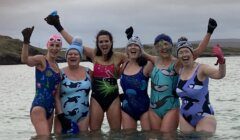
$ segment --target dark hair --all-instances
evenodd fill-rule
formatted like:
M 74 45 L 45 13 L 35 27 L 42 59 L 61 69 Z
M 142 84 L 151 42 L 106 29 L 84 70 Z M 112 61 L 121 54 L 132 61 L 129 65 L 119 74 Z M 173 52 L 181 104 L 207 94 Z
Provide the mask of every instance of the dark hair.
M 145 66 L 147 64 L 147 60 L 146 57 L 145 57 L 143 55 L 139 56 L 136 60 L 136 62 L 137 62 L 139 66 Z
M 107 60 L 108 60 L 112 57 L 113 53 L 113 38 L 111 33 L 105 30 L 100 30 L 97 35 L 96 38 L 96 45 L 97 49 L 96 52 L 96 56 L 102 56 L 102 53 L 100 49 L 99 48 L 98 43 L 99 39 L 98 41 L 99 37 L 99 36 L 104 35 L 105 35 L 109 36 L 109 38 L 112 44 L 110 50 L 107 55 Z

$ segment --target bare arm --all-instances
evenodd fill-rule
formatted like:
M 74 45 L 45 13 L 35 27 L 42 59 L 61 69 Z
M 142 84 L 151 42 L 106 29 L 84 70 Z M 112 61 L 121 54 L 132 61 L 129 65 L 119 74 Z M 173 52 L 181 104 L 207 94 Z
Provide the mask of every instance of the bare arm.
M 211 67 L 207 65 L 203 65 L 202 68 L 204 75 L 209 77 L 213 79 L 223 79 L 221 78 L 225 77 L 226 71 L 226 64 L 219 64 L 219 68 L 217 69 L 213 67 Z
M 146 56 L 146 59 L 150 61 L 154 64 L 157 58 L 157 56 L 154 56 L 147 53 L 142 49 L 143 55 L 145 58 Z
M 196 49 L 195 48 L 193 52 L 194 58 L 194 59 L 198 58 L 205 50 L 208 44 L 211 37 L 211 34 L 209 33 L 207 33 Z
M 42 65 L 42 61 L 43 57 L 42 55 L 29 56 L 28 52 L 29 44 L 25 44 L 24 42 L 22 50 L 21 59 L 22 63 L 24 63 L 31 67 L 35 66 Z

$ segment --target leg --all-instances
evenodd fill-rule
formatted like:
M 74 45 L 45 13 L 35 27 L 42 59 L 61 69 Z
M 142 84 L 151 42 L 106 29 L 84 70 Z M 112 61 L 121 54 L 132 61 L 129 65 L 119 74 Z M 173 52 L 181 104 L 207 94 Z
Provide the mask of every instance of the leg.
M 45 109 L 39 106 L 36 106 L 35 108 L 34 106 L 30 114 L 31 120 L 32 123 L 36 131 L 37 135 L 43 135 L 48 136 L 50 135 L 48 120 L 46 118 L 46 113 Z
M 187 133 L 191 132 L 195 130 L 194 127 L 189 124 L 182 116 L 181 114 L 180 116 L 180 130 L 185 133 Z
M 88 127 L 89 129 L 89 115 L 82 120 L 78 122 L 78 125 L 80 132 L 84 132 L 85 130 L 85 132 L 89 130 Z
M 137 122 L 131 117 L 126 113 L 123 111 L 121 111 L 122 117 L 122 125 L 123 129 L 137 129 Z
M 144 130 L 150 130 L 150 124 L 149 115 L 149 111 L 145 112 L 140 118 L 140 123 L 143 131 Z
M 60 135 L 62 130 L 62 128 L 61 124 L 56 115 L 55 114 L 54 121 L 54 133 L 58 135 Z
M 169 111 L 164 115 L 161 126 L 161 131 L 164 132 L 172 132 L 176 130 L 178 126 L 179 120 L 179 109 L 177 108 L 178 109 L 173 109 Z
M 104 114 L 104 113 L 101 107 L 97 101 L 93 98 L 91 98 L 90 109 L 90 129 L 93 131 L 102 129 L 101 128 L 102 122 L 103 122 Z
M 109 124 L 111 130 L 120 130 L 121 128 L 121 114 L 120 101 L 118 96 L 112 103 L 108 109 L 107 112 L 107 117 Z
M 162 119 L 151 109 L 149 111 L 149 115 L 150 125 L 152 130 L 160 130 L 161 126 Z
M 48 122 L 49 130 L 50 134 L 52 132 L 53 120 L 54 116 L 53 118 L 54 115 L 53 114 L 49 117 Z
M 202 131 L 211 133 L 215 133 L 216 129 L 217 122 L 216 121 L 215 117 L 212 115 L 208 115 L 210 116 L 205 116 L 204 118 L 199 121 L 196 127 L 196 131 Z

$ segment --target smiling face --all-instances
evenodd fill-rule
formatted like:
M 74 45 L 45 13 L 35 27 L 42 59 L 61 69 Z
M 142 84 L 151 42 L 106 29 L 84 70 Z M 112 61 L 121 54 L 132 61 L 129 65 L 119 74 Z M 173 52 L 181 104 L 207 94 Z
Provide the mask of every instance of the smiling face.
M 102 55 L 107 55 L 110 51 L 112 47 L 112 43 L 109 36 L 107 35 L 100 35 L 98 38 L 98 43 L 97 41 L 98 45 L 98 46 L 100 50 L 102 53 Z
M 136 59 L 141 55 L 141 51 L 140 47 L 136 44 L 133 43 L 127 46 L 127 53 L 130 59 Z
M 165 57 L 170 57 L 172 53 L 172 44 L 169 43 L 169 42 L 162 40 L 160 41 L 155 45 L 155 50 L 156 48 L 157 53 L 159 56 L 164 58 Z
M 177 53 L 178 58 L 183 65 L 185 66 L 191 64 L 194 60 L 193 59 L 193 55 L 190 49 L 186 47 L 184 47 L 178 50 L 178 55 Z
M 81 61 L 79 52 L 75 49 L 70 49 L 72 50 L 69 50 L 66 56 L 67 62 L 69 66 L 78 66 L 80 62 Z
M 62 47 L 60 43 L 55 42 L 51 42 L 50 44 L 49 42 L 47 47 L 49 56 L 53 58 L 56 58 L 61 50 L 61 46 Z

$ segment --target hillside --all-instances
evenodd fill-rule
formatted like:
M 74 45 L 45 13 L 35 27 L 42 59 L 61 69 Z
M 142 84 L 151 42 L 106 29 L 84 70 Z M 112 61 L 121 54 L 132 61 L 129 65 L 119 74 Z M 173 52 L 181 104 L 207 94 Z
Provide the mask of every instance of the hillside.
M 22 41 L 18 39 L 14 39 L 10 37 L 0 35 L 0 65 L 6 65 L 17 64 L 21 64 L 20 56 L 21 54 L 22 45 Z M 216 40 L 211 40 L 207 49 L 203 54 L 202 57 L 207 56 L 211 56 L 210 50 L 212 45 L 217 43 L 221 44 L 224 48 L 223 49 L 225 55 L 228 56 L 240 56 L 240 39 L 214 39 Z M 29 55 L 44 54 L 46 53 L 46 50 L 32 46 L 30 46 L 29 51 Z M 148 53 L 155 55 L 155 50 L 153 46 L 154 45 L 144 45 L 144 50 Z M 60 62 L 65 62 L 65 60 L 64 56 L 65 52 L 63 50 L 60 54 L 60 56 L 57 61 Z M 114 50 L 116 51 L 125 52 L 125 48 L 115 48 Z M 192 41 L 193 45 L 196 47 L 199 42 L 200 41 Z

